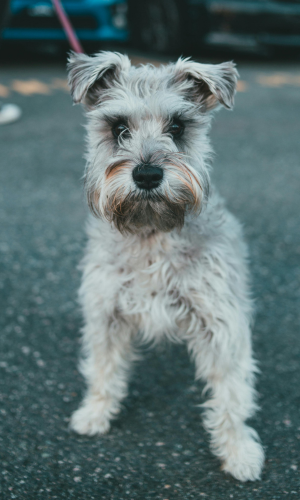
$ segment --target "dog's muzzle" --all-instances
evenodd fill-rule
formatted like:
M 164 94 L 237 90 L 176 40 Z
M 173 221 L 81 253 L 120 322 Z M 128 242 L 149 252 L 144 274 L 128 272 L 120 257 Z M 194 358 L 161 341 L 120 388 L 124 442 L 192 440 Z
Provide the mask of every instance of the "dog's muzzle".
M 163 178 L 163 172 L 162 168 L 154 165 L 144 164 L 140 164 L 134 168 L 132 174 L 134 181 L 138 188 L 146 190 L 151 190 L 157 188 L 160 184 Z

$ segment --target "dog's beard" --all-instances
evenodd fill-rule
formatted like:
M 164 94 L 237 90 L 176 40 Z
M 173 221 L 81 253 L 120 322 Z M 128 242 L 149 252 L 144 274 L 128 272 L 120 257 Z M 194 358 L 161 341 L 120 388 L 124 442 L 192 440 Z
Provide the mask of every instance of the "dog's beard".
M 149 229 L 164 232 L 168 232 L 176 228 L 179 229 L 183 226 L 186 214 L 192 212 L 200 212 L 201 205 L 208 186 L 208 179 L 200 179 L 196 172 L 190 167 L 183 163 L 181 155 L 172 153 L 164 154 L 160 155 L 156 154 L 151 160 L 152 164 L 165 166 L 166 178 L 158 189 L 151 191 L 142 191 L 137 189 L 126 191 L 126 177 L 132 170 L 132 161 L 123 159 L 111 164 L 106 171 L 106 180 L 100 189 L 90 184 L 87 188 L 88 202 L 92 211 L 96 216 L 104 217 L 110 222 L 122 233 L 138 233 Z
M 121 201 L 115 205 L 113 201 L 107 205 L 106 218 L 111 221 L 120 232 L 125 233 L 136 233 L 143 229 L 154 229 L 158 231 L 168 232 L 176 228 L 181 228 L 184 222 L 184 218 L 187 210 L 185 202 L 177 203 L 158 195 L 146 196 L 133 194 L 129 194 Z

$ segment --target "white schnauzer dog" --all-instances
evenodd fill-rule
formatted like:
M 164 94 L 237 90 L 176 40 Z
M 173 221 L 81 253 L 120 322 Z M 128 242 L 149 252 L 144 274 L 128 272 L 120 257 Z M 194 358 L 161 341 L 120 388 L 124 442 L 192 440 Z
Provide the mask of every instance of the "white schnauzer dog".
M 68 65 L 70 85 L 74 102 L 84 104 L 88 120 L 87 130 L 88 140 L 85 185 L 89 206 L 95 217 L 89 216 L 87 250 L 82 264 L 83 279 L 79 294 L 84 315 L 83 344 L 84 355 L 80 368 L 87 382 L 88 390 L 80 408 L 72 415 L 71 428 L 79 434 L 95 435 L 108 432 L 112 418 L 119 412 L 121 400 L 126 396 L 130 366 L 136 357 L 135 338 L 154 343 L 165 337 L 173 341 L 185 342 L 196 366 L 196 378 L 205 382 L 210 398 L 204 405 L 204 426 L 210 435 L 212 452 L 222 460 L 222 469 L 242 481 L 259 479 L 264 461 L 264 453 L 255 430 L 244 423 L 257 409 L 253 384 L 256 365 L 252 357 L 250 324 L 252 313 L 252 304 L 248 284 L 247 253 L 239 223 L 227 210 L 215 190 L 209 189 L 209 162 L 211 151 L 208 135 L 213 110 L 221 104 L 228 108 L 232 108 L 238 74 L 232 61 L 215 65 L 198 63 L 181 58 L 175 63 L 156 68 L 151 65 L 132 66 L 127 56 L 109 52 L 101 52 L 93 56 L 71 54 Z

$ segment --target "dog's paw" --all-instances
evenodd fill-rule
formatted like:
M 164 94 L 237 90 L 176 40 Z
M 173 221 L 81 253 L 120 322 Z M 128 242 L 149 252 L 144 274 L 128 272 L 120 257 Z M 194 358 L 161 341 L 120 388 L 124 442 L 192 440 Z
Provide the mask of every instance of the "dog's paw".
M 230 451 L 228 449 L 228 455 L 221 468 L 226 472 L 230 473 L 232 476 L 241 481 L 252 481 L 260 479 L 260 477 L 264 462 L 264 452 L 262 446 L 256 439 L 256 434 L 254 430 L 248 427 L 247 426 L 247 431 L 242 439 L 235 441 Z
M 104 434 L 108 432 L 110 427 L 110 420 L 115 412 L 112 412 L 111 400 L 93 398 L 89 398 L 84 400 L 81 407 L 72 414 L 70 424 L 71 429 L 79 434 L 92 436 L 98 434 Z

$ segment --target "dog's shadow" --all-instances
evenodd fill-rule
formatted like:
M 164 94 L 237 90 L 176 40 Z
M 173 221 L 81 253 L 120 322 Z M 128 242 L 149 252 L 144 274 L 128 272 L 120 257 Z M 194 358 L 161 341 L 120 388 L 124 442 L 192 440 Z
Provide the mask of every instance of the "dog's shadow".
M 190 426 L 196 418 L 199 426 L 201 411 L 198 406 L 204 401 L 202 394 L 203 385 L 195 380 L 194 366 L 188 356 L 185 346 L 167 343 L 159 345 L 150 350 L 146 347 L 140 349 L 141 359 L 135 363 L 130 380 L 128 397 L 124 400 L 121 413 L 113 425 L 120 429 L 127 426 L 140 426 L 142 421 L 148 420 L 147 416 L 164 427 L 166 420 L 171 424 L 178 425 L 182 428 Z

